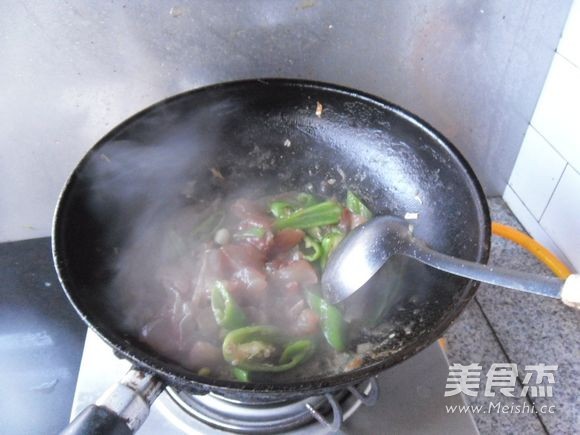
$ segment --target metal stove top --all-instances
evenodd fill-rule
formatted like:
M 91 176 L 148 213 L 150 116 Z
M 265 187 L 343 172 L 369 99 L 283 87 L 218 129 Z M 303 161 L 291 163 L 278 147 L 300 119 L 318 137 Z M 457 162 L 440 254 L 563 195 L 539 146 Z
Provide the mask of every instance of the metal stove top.
M 362 406 L 359 399 L 351 395 L 345 398 L 336 398 L 341 405 L 344 420 L 339 433 L 348 434 L 384 433 L 407 434 L 478 434 L 471 414 L 447 414 L 445 405 L 464 405 L 462 396 L 444 397 L 444 388 L 448 370 L 447 358 L 438 345 L 434 344 L 407 361 L 381 374 L 376 380 L 381 395 L 372 407 Z M 88 330 L 71 413 L 71 420 L 85 407 L 96 400 L 108 387 L 118 381 L 131 365 L 126 361 L 116 358 L 110 348 L 93 332 Z M 207 425 L 194 416 L 195 412 L 186 412 L 184 408 L 204 406 L 208 404 L 213 405 L 221 399 L 210 396 L 201 396 L 199 403 L 192 403 L 198 399 L 181 396 L 168 388 L 153 404 L 148 418 L 138 432 L 139 435 L 222 434 L 227 432 Z M 311 423 L 296 430 L 284 432 L 290 434 L 324 434 L 329 432 L 328 428 L 313 419 Z M 358 388 L 364 394 L 372 390 L 368 382 Z M 320 404 L 320 398 L 311 398 L 307 404 Z M 230 409 L 234 413 L 241 411 L 234 406 Z M 263 409 L 253 411 L 249 413 L 268 412 Z M 301 403 L 293 406 L 307 406 Z

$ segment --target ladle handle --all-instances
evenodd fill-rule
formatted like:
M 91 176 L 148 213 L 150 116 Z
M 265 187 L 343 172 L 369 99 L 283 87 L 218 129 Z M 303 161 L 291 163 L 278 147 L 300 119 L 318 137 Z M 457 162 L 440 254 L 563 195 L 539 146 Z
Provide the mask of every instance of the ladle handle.
M 431 249 L 423 245 L 420 250 L 413 251 L 410 256 L 434 268 L 460 276 L 478 281 L 549 297 L 562 299 L 566 304 L 580 309 L 580 275 L 576 274 L 568 277 L 566 281 L 551 277 L 546 277 L 499 267 L 489 266 L 449 256 Z

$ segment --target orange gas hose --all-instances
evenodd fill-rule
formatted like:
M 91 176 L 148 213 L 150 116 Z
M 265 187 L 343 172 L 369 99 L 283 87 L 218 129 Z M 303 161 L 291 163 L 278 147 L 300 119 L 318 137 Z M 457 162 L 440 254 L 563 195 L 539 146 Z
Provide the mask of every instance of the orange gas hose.
M 512 241 L 518 244 L 531 253 L 547 266 L 558 277 L 565 280 L 571 273 L 567 266 L 563 263 L 550 251 L 532 238 L 520 231 L 512 227 L 496 222 L 492 222 L 492 233 L 496 235 Z

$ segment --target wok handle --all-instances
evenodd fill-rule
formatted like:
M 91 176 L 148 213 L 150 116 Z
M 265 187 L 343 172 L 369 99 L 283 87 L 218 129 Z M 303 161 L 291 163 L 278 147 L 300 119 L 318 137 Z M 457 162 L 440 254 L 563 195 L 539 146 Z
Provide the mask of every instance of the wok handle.
M 125 420 L 116 413 L 106 408 L 91 404 L 80 413 L 61 433 L 61 435 L 132 435 L 134 432 L 128 426 Z
M 132 367 L 121 380 L 106 391 L 96 402 L 85 409 L 62 431 L 60 435 L 124 435 L 133 434 L 143 424 L 149 413 L 149 408 L 152 403 L 164 389 L 164 383 L 154 376 Z

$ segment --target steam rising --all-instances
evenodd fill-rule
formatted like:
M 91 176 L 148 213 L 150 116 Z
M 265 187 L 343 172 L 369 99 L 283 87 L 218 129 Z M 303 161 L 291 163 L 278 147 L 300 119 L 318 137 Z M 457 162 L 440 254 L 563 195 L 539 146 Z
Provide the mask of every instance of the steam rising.
M 171 128 L 145 135 L 143 140 L 114 140 L 95 150 L 81 175 L 89 181 L 91 212 L 107 227 L 106 244 L 110 252 L 107 268 L 112 276 L 106 292 L 106 305 L 127 332 L 134 334 L 154 315 L 154 308 L 167 303 L 168 294 L 159 289 L 160 272 L 169 264 L 174 263 L 180 255 L 188 256 L 191 262 L 196 247 L 178 253 L 180 241 L 167 236 L 174 230 L 178 239 L 184 232 L 183 227 L 193 228 L 230 200 L 241 197 L 256 197 L 264 194 L 268 186 L 276 185 L 267 176 L 259 180 L 249 177 L 240 182 L 240 174 L 229 174 L 227 166 L 214 166 L 225 159 L 216 153 L 223 129 L 216 117 L 196 115 L 196 123 L 167 120 L 166 124 Z M 182 304 L 181 295 L 174 291 L 175 303 Z M 157 118 L 149 127 L 163 125 Z M 187 276 L 182 279 L 194 280 L 194 276 Z
M 156 284 L 156 271 L 171 258 L 164 239 L 168 227 L 185 210 L 192 223 L 198 220 L 213 200 L 209 195 L 218 195 L 220 180 L 216 180 L 206 162 L 213 160 L 213 144 L 218 138 L 219 125 L 206 117 L 200 121 L 205 127 L 200 129 L 198 124 L 166 122 L 170 129 L 163 129 L 164 123 L 158 119 L 142 128 L 147 132 L 142 140 L 116 140 L 108 143 L 93 152 L 82 176 L 89 178 L 91 211 L 107 227 L 106 244 L 110 252 L 108 268 L 113 276 L 107 292 L 108 306 L 113 310 L 126 329 L 133 333 L 151 314 L 151 305 L 162 303 Z M 154 124 L 162 129 L 161 133 L 148 131 Z M 199 186 L 202 180 L 206 186 Z

